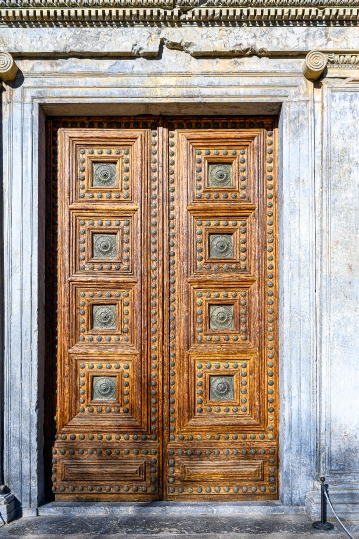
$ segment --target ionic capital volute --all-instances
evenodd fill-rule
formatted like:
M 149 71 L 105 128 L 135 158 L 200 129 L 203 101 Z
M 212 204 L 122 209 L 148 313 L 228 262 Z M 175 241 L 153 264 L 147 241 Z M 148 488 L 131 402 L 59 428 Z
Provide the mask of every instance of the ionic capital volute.
M 307 55 L 304 62 L 303 67 L 303 73 L 306 78 L 313 81 L 318 79 L 324 71 L 327 65 L 328 59 L 328 55 L 319 51 L 310 51 Z
M 18 71 L 18 67 L 15 62 L 11 54 L 4 52 L 0 52 L 0 79 L 5 82 L 9 82 L 15 79 Z

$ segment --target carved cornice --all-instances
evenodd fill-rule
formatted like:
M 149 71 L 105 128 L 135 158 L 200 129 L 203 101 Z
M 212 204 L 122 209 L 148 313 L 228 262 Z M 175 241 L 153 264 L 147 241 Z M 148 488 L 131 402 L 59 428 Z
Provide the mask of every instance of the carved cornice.
M 269 9 L 282 7 L 287 8 L 295 7 L 298 8 L 316 8 L 323 9 L 331 7 L 340 8 L 348 8 L 359 7 L 359 0 L 209 0 L 205 1 L 201 0 L 71 0 L 71 3 L 67 0 L 26 0 L 14 1 L 0 0 L 0 9 L 77 9 L 75 8 L 87 9 L 91 8 L 104 9 L 143 8 L 160 8 L 171 9 L 184 7 L 188 9 L 201 8 L 252 8 L 252 7 Z
M 357 24 L 359 19 L 359 0 L 324 0 L 319 3 L 315 0 L 262 0 L 212 0 L 204 5 L 200 5 L 201 0 L 119 0 L 118 5 L 114 5 L 115 1 L 109 0 L 99 5 L 99 0 L 95 0 L 90 4 L 89 0 L 74 0 L 69 8 L 62 2 L 28 1 L 10 5 L 0 1 L 0 22 L 7 26 L 22 26 L 27 24 L 46 25 L 58 24 L 64 26 L 76 24 L 80 25 L 103 26 L 116 24 L 120 26 L 126 25 L 155 23 L 178 24 L 219 24 L 227 23 L 238 25 L 255 26 L 259 24 L 270 25 L 290 25 L 294 23 L 302 25 L 330 25 L 339 24 L 343 26 Z
M 15 79 L 18 71 L 18 68 L 14 60 L 10 54 L 6 52 L 0 52 L 0 79 L 5 82 L 9 82 Z

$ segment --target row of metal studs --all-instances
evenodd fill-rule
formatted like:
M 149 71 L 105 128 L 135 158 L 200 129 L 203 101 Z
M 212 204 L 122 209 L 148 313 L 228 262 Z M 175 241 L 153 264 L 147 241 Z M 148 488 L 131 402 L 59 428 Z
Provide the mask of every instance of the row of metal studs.
M 232 449 L 208 449 L 204 450 L 196 449 L 197 450 L 191 449 L 170 449 L 168 453 L 171 456 L 175 455 L 177 450 L 177 456 L 188 455 L 195 455 L 200 456 L 203 454 L 209 455 L 213 453 L 215 455 L 221 455 L 219 454 L 227 455 L 231 454 L 236 455 L 240 454 L 245 455 L 250 454 L 254 455 L 256 454 L 263 455 L 268 454 L 272 455 L 270 461 L 273 465 L 275 462 L 273 455 L 276 453 L 274 449 L 267 450 L 262 448 L 260 449 L 256 448 Z M 170 463 L 174 466 L 174 461 Z
M 146 455 L 150 454 L 154 455 L 158 454 L 156 450 L 149 450 L 145 449 L 141 450 L 137 449 L 132 449 L 132 451 L 129 449 L 110 449 L 98 448 L 90 448 L 85 450 L 81 448 L 77 450 L 73 449 L 54 449 L 52 453 L 54 455 L 58 453 L 62 455 L 74 455 L 77 453 L 82 455 L 86 452 L 91 455 L 93 454 L 100 455 L 104 454 L 109 455 L 113 454 L 117 456 L 122 454 L 127 455 L 133 454 L 134 455 L 140 455 L 138 454 Z
M 54 492 L 58 490 L 61 492 L 69 492 L 71 493 L 76 491 L 81 492 L 86 492 L 87 495 L 90 492 L 94 492 L 94 495 L 97 492 L 111 492 L 118 493 L 123 491 L 127 493 L 130 491 L 138 493 L 145 493 L 149 490 L 152 492 L 156 492 L 156 488 L 153 484 L 150 488 L 146 486 L 139 486 L 135 485 L 131 486 L 126 485 L 124 486 L 108 486 L 110 485 L 102 486 L 90 486 L 67 486 L 62 485 L 57 488 L 56 486 L 52 487 Z
M 169 245 L 170 249 L 169 256 L 169 282 L 170 286 L 169 290 L 170 294 L 169 304 L 170 320 L 170 371 L 170 424 L 170 441 L 175 440 L 174 432 L 175 430 L 175 405 L 176 401 L 175 396 L 175 374 L 176 346 L 176 337 L 175 333 L 176 325 L 176 311 L 175 284 L 176 280 L 175 251 L 176 246 L 174 205 L 175 197 L 175 158 L 175 133 L 172 131 L 169 132 L 169 194 L 168 198 L 169 204 Z
M 252 121 L 234 121 L 230 122 L 226 121 L 217 121 L 199 120 L 195 122 L 188 122 L 184 123 L 180 121 L 176 125 L 172 122 L 169 122 L 168 126 L 170 130 L 174 130 L 175 128 L 182 129 L 234 129 L 257 128 L 264 128 L 265 126 L 264 122 L 260 120 L 255 122 L 251 120 Z
M 103 128 L 112 129 L 122 129 L 120 128 L 129 129 L 131 128 L 136 129 L 142 128 L 143 129 L 156 129 L 158 125 L 154 122 L 150 123 L 147 121 L 127 121 L 121 122 L 116 120 L 112 120 L 103 121 L 103 119 L 93 118 L 91 120 L 85 121 L 83 119 L 59 120 L 55 120 L 53 125 L 57 134 L 57 128 L 65 128 L 69 127 L 74 128 L 92 128 L 105 129 Z
M 157 440 L 158 418 L 158 396 L 157 392 L 158 384 L 158 290 L 158 192 L 158 143 L 157 128 L 152 128 L 151 133 L 150 178 L 151 222 L 151 231 L 150 235 L 151 255 L 151 290 L 150 294 L 151 298 L 151 321 L 150 328 L 151 334 L 150 338 L 151 346 L 151 378 L 150 382 L 151 400 L 150 431 L 152 440 Z M 157 489 L 157 477 L 151 477 L 152 484 L 151 491 L 156 493 Z M 153 473 L 157 472 L 157 469 L 153 469 Z
M 122 435 L 118 434 L 114 435 L 106 434 L 99 434 L 95 435 L 90 433 L 91 434 L 86 434 L 80 433 L 82 434 L 73 434 L 69 435 L 65 434 L 58 435 L 56 439 L 63 440 L 68 440 L 72 441 L 79 440 L 83 441 L 84 440 L 93 440 L 96 438 L 99 440 L 105 439 L 108 440 L 115 440 L 117 441 L 122 439 L 126 441 L 133 440 L 133 441 L 142 440 L 149 440 L 151 437 L 145 434 L 141 435 L 133 434 L 134 435 L 126 434 Z
M 274 196 L 273 192 L 274 186 L 273 182 L 274 178 L 273 173 L 274 166 L 273 161 L 273 131 L 267 131 L 267 152 L 266 163 L 267 207 L 268 220 L 267 225 L 267 260 L 268 264 L 267 287 L 267 311 L 268 309 L 267 339 L 268 363 L 268 396 L 269 404 L 273 404 L 274 400 L 274 382 L 273 378 L 274 374 L 272 370 L 274 364 L 272 360 L 274 357 L 274 343 L 275 339 L 274 332 L 273 318 L 274 310 L 274 291 L 272 290 L 275 286 L 274 274 L 275 270 L 274 264 L 275 258 L 275 242 L 273 225 L 275 225 L 274 206 L 273 200 Z M 274 417 L 271 413 L 275 410 L 273 406 L 269 406 L 268 425 L 268 440 L 274 439 Z
M 180 487 L 176 488 L 171 486 L 167 488 L 170 493 L 178 492 L 179 493 L 189 493 L 208 494 L 212 493 L 215 494 L 222 492 L 230 493 L 231 492 L 236 493 L 240 492 L 241 489 L 243 493 L 251 492 L 255 493 L 258 491 L 262 492 L 266 492 L 266 486 L 263 485 L 259 486 L 248 486 L 238 487 L 240 486 L 230 487 L 227 486 L 223 487 L 217 486 L 212 488 L 208 487 L 200 486 L 196 488 L 192 487 L 186 487 L 188 488 Z M 276 486 L 270 486 L 269 489 L 273 494 L 276 490 Z

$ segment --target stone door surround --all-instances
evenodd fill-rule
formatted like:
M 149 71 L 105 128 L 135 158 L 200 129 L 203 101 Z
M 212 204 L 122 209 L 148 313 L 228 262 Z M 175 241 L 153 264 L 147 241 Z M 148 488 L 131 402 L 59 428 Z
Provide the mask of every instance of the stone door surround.
M 4 384 L 4 475 L 11 492 L 21 501 L 23 514 L 35 514 L 44 500 L 42 436 L 44 372 L 43 306 L 44 245 L 45 115 L 118 114 L 144 114 L 277 114 L 279 119 L 279 201 L 281 210 L 279 271 L 280 295 L 280 355 L 281 427 L 280 489 L 283 507 L 303 506 L 307 494 L 309 512 L 316 510 L 316 479 L 322 471 L 345 497 L 344 513 L 354 509 L 356 470 L 351 457 L 342 462 L 338 448 L 346 456 L 356 449 L 348 429 L 348 437 L 343 437 L 337 410 L 342 408 L 333 384 L 345 371 L 347 396 L 351 394 L 356 374 L 351 344 L 343 339 L 338 317 L 346 319 L 346 312 L 339 305 L 332 310 L 331 302 L 342 293 L 336 277 L 338 270 L 328 257 L 330 236 L 341 242 L 344 224 L 334 227 L 332 197 L 338 207 L 345 208 L 345 190 L 356 188 L 349 169 L 346 182 L 341 188 L 330 178 L 341 172 L 338 164 L 342 154 L 356 142 L 356 129 L 346 110 L 357 111 L 357 79 L 356 59 L 359 48 L 356 28 L 321 26 L 312 31 L 305 26 L 273 28 L 211 28 L 211 38 L 206 36 L 207 28 L 189 26 L 185 30 L 177 28 L 121 28 L 121 40 L 115 28 L 84 28 L 73 40 L 72 28 L 42 28 L 42 41 L 35 39 L 37 28 L 4 28 L 1 35 L 3 52 L 11 52 L 20 71 L 15 82 L 6 82 L 3 87 L 4 236 L 5 277 Z M 317 83 L 304 78 L 303 69 L 306 54 L 311 50 L 323 53 L 329 60 Z M 337 372 L 338 341 L 346 352 L 346 361 Z M 329 285 L 325 278 L 328 267 L 333 275 Z M 345 234 L 348 252 L 352 251 L 349 234 Z M 350 211 L 346 211 L 348 223 L 355 227 Z M 352 420 L 341 413 L 347 425 Z M 349 157 L 355 163 L 356 155 L 353 151 Z M 337 377 L 326 377 L 330 369 Z M 346 116 L 345 130 L 340 126 Z M 320 300 L 315 290 L 322 290 Z

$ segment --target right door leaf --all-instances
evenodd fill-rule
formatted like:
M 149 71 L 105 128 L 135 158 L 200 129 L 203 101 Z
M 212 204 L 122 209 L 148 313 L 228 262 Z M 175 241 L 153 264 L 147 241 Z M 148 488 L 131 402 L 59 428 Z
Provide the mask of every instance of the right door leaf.
M 166 489 L 168 499 L 273 499 L 278 497 L 277 457 L 278 441 L 277 424 L 278 408 L 276 359 L 277 284 L 276 271 L 276 216 L 275 133 L 272 119 L 264 118 L 254 122 L 232 122 L 233 128 L 228 128 L 228 121 L 209 119 L 193 122 L 190 129 L 181 119 L 168 120 L 168 226 L 169 252 L 167 272 L 168 278 L 168 394 L 166 447 Z

